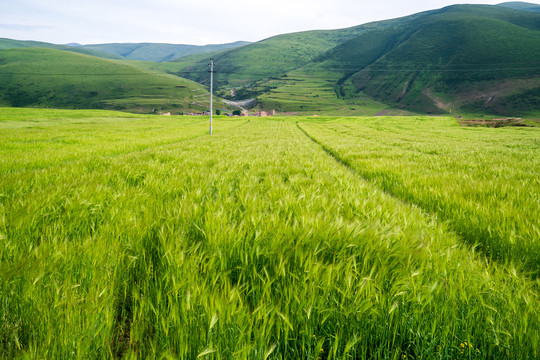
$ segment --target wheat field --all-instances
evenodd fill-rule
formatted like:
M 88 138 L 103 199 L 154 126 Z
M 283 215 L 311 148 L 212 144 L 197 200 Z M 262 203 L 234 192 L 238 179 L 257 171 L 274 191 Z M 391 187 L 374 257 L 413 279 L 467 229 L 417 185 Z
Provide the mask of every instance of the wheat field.
M 147 359 L 531 359 L 539 357 L 538 241 L 540 134 L 538 128 L 461 128 L 452 118 L 214 118 L 214 135 L 208 135 L 208 119 L 200 117 L 158 117 L 99 111 L 72 111 L 0 108 L 0 358 L 7 359 Z

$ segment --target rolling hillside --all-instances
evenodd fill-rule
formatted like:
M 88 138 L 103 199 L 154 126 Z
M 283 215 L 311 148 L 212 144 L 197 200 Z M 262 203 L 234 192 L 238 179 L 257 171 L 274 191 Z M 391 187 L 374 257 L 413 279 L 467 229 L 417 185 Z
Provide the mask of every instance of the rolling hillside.
M 327 31 L 312 31 L 308 32 L 280 35 L 240 48 L 213 54 L 216 64 L 215 85 L 218 90 L 222 87 L 246 85 L 258 80 L 264 79 L 284 74 L 307 63 L 315 57 L 330 49 L 340 42 L 349 38 L 355 34 L 348 35 L 346 31 L 337 32 Z M 209 79 L 208 70 L 208 57 L 192 56 L 176 60 L 179 66 L 177 74 L 201 83 L 208 83 Z
M 447 112 L 456 107 L 471 112 L 484 112 L 508 115 L 524 115 L 537 111 L 540 101 L 540 15 L 491 6 L 452 6 L 424 19 L 420 19 L 394 33 L 385 34 L 389 42 L 394 41 L 389 50 L 373 61 L 367 61 L 367 65 L 343 83 L 353 86 L 342 88 L 346 97 L 354 96 L 355 92 L 362 91 L 376 99 L 388 103 L 396 103 L 400 107 L 425 112 Z M 359 43 L 347 45 L 358 48 Z M 360 43 L 366 39 L 357 38 Z
M 523 11 L 500 6 L 460 5 L 429 12 L 395 26 L 364 33 L 339 45 L 316 58 L 309 64 L 294 72 L 292 76 L 280 78 L 266 83 L 272 89 L 260 97 L 261 105 L 265 107 L 275 106 L 275 98 L 287 98 L 291 102 L 297 101 L 296 108 L 300 108 L 305 100 L 295 96 L 296 88 L 304 86 L 306 76 L 313 82 L 318 82 L 318 87 L 334 91 L 334 96 L 349 102 L 367 96 L 391 106 L 423 113 L 444 113 L 456 109 L 469 113 L 485 113 L 511 115 L 537 115 L 540 104 L 540 14 L 530 11 Z
M 345 29 L 308 31 L 275 36 L 252 44 L 238 43 L 200 47 L 166 44 L 109 44 L 82 46 L 71 46 L 0 39 L 0 49 L 34 47 L 58 49 L 124 59 L 114 65 L 152 77 L 151 81 L 138 82 L 139 75 L 130 77 L 128 89 L 112 85 L 95 85 L 108 81 L 113 84 L 125 82 L 113 77 L 88 82 L 86 72 L 105 63 L 89 64 L 96 58 L 86 58 L 87 66 L 58 67 L 65 61 L 66 53 L 56 62 L 51 52 L 45 58 L 35 52 L 28 58 L 19 54 L 0 60 L 17 69 L 12 76 L 7 70 L 0 88 L 3 104 L 44 105 L 71 107 L 92 107 L 115 106 L 127 109 L 148 109 L 168 107 L 172 98 L 176 109 L 186 109 L 187 103 L 196 103 L 196 97 L 175 94 L 186 88 L 170 87 L 180 77 L 192 80 L 204 86 L 209 84 L 208 58 L 215 58 L 214 88 L 216 95 L 232 100 L 257 98 L 259 107 L 265 109 L 280 109 L 285 112 L 362 115 L 415 113 L 496 114 L 511 116 L 540 116 L 540 5 L 520 2 L 510 2 L 496 5 L 456 5 L 399 18 L 366 24 Z M 15 76 L 18 72 L 34 74 L 35 62 L 41 65 L 56 74 L 70 73 L 61 82 L 67 87 L 57 87 L 57 80 L 48 82 L 48 88 L 34 76 Z M 93 96 L 65 96 L 74 83 L 81 84 L 81 89 L 94 86 L 88 93 Z M 156 84 L 165 79 L 169 85 L 161 86 Z M 40 83 L 38 89 L 28 84 Z
M 0 106 L 29 107 L 87 108 L 119 109 L 137 112 L 148 112 L 171 111 L 175 113 L 205 110 L 209 92 L 200 85 L 188 80 L 160 73 L 144 70 L 113 60 L 108 60 L 86 55 L 54 49 L 38 48 L 23 48 L 19 49 L 0 50 Z
M 371 23 L 345 29 L 331 30 L 319 30 L 285 34 L 276 36 L 242 47 L 211 54 L 215 59 L 216 64 L 215 85 L 217 91 L 232 87 L 240 88 L 245 87 L 251 87 L 261 80 L 278 77 L 307 64 L 327 51 L 342 43 L 359 35 L 370 31 L 392 27 L 420 16 L 422 14 L 416 14 L 408 17 Z M 174 60 L 179 65 L 176 74 L 204 84 L 208 83 L 209 79 L 208 70 L 208 56 L 194 55 Z M 257 95 L 260 91 L 250 94 L 244 91 L 242 96 Z M 224 91 L 223 96 L 228 95 Z

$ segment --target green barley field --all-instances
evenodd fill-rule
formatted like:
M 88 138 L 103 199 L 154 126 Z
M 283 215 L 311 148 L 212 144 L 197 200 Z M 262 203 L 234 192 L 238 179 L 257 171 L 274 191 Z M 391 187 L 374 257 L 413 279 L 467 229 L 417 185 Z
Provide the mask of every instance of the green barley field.
M 142 116 L 115 112 L 0 108 L 0 359 L 535 359 L 540 357 L 540 179 L 540 128 L 464 128 L 452 118 L 394 117 L 360 118 L 214 118 L 214 135 L 208 135 L 208 118 Z

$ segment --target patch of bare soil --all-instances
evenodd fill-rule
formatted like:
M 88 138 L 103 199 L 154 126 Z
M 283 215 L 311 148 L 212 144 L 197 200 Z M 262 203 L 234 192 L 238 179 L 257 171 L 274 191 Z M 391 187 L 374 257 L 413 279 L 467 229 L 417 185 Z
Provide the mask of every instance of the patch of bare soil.
M 451 103 L 444 103 L 439 97 L 435 96 L 429 88 L 422 89 L 422 93 L 433 101 L 436 106 L 440 109 L 446 111 L 451 107 Z
M 540 77 L 535 78 L 519 79 L 508 80 L 500 82 L 488 82 L 475 84 L 467 91 L 461 93 L 459 97 L 462 100 L 459 102 L 465 103 L 473 101 L 483 101 L 485 106 L 489 105 L 499 97 L 506 96 L 519 91 L 524 91 L 538 87 L 540 84 Z
M 521 127 L 528 127 L 531 125 L 525 124 L 521 118 L 497 118 L 495 119 L 458 119 L 458 123 L 462 126 L 467 127 L 490 127 L 494 128 L 514 126 Z
M 383 110 L 378 113 L 373 116 L 383 116 L 389 113 L 390 110 Z

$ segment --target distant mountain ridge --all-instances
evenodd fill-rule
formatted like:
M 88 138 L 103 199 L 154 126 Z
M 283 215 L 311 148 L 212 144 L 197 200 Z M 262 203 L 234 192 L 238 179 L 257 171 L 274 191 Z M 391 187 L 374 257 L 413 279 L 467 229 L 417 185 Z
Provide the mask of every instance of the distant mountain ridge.
M 162 62 L 169 61 L 189 55 L 206 53 L 226 50 L 244 46 L 250 44 L 250 42 L 240 41 L 224 44 L 198 45 L 173 44 L 161 43 L 116 43 L 102 44 L 82 45 L 78 43 L 71 43 L 62 45 L 36 41 L 29 41 L 0 38 L 0 49 L 10 49 L 31 47 L 50 48 L 71 51 L 109 59 L 124 59 L 145 61 Z
M 516 9 L 519 10 L 531 11 L 540 12 L 540 5 L 524 2 L 505 2 L 497 5 L 500 6 Z
M 251 42 L 241 41 L 225 44 L 197 45 L 173 44 L 163 43 L 115 43 L 105 44 L 81 45 L 80 48 L 94 50 L 122 57 L 131 60 L 162 62 L 169 61 L 189 55 L 226 50 L 244 46 Z
M 113 54 L 98 51 L 90 49 L 84 49 L 79 46 L 65 45 L 54 44 L 45 42 L 33 41 L 17 40 L 4 38 L 0 38 L 0 50 L 5 49 L 10 49 L 33 48 L 33 47 L 40 48 L 45 48 L 63 50 L 90 55 L 102 58 L 109 59 L 121 59 L 121 57 Z

